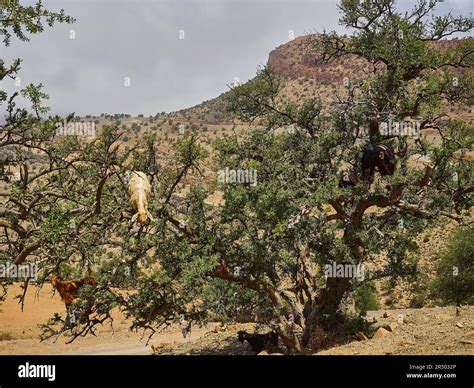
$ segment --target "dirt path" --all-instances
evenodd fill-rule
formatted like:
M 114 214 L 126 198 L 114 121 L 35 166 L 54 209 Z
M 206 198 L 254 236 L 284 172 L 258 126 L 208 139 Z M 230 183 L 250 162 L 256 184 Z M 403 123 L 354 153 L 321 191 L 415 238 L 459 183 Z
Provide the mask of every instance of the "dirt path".
M 21 293 L 20 285 L 14 285 L 10 288 L 6 300 L 0 304 L 0 354 L 32 355 L 37 354 L 99 355 L 104 354 L 121 354 L 140 355 L 151 354 L 151 345 L 163 343 L 179 343 L 185 341 L 178 326 L 169 327 L 164 333 L 156 333 L 150 343 L 146 345 L 148 333 L 144 337 L 142 332 L 129 332 L 130 323 L 120 312 L 116 311 L 112 314 L 114 319 L 113 326 L 105 325 L 99 328 L 97 337 L 91 336 L 76 339 L 73 343 L 67 344 L 69 337 L 62 336 L 54 340 L 39 341 L 40 330 L 38 326 L 48 321 L 54 313 L 65 314 L 65 308 L 57 293 L 53 294 L 53 290 L 49 284 L 45 284 L 43 288 L 29 287 L 23 312 L 15 297 Z M 211 324 L 206 328 L 194 328 L 191 334 L 191 341 L 197 340 L 215 325 Z
M 150 350 L 142 345 L 138 345 L 134 342 L 129 344 L 111 345 L 98 345 L 80 350 L 64 353 L 62 355 L 150 355 Z
M 50 340 L 41 342 L 35 338 L 0 341 L 0 354 L 33 355 L 49 354 L 54 355 L 148 355 L 152 354 L 151 345 L 158 346 L 162 344 L 166 344 L 170 346 L 177 347 L 188 342 L 191 343 L 199 343 L 202 337 L 216 325 L 211 323 L 208 327 L 198 328 L 193 329 L 190 338 L 184 339 L 178 326 L 171 327 L 164 332 L 155 334 L 147 346 L 147 336 L 143 337 L 141 333 L 137 333 L 126 330 L 121 330 L 113 332 L 100 332 L 97 337 L 91 336 L 76 339 L 73 343 L 67 344 L 68 337 L 60 337 L 56 341 Z
M 71 338 L 61 336 L 56 341 L 48 340 L 40 343 L 38 324 L 45 323 L 55 312 L 64 313 L 65 309 L 57 294 L 52 297 L 50 286 L 46 286 L 37 293 L 33 287 L 29 290 L 24 312 L 22 312 L 14 296 L 20 292 L 19 287 L 13 286 L 5 303 L 0 304 L 0 354 L 34 355 L 40 354 L 83 355 L 146 355 L 152 353 L 151 345 L 157 348 L 157 354 L 184 354 L 203 355 L 207 354 L 236 355 L 253 354 L 247 343 L 242 344 L 237 341 L 237 331 L 243 329 L 253 333 L 255 324 L 236 325 L 229 331 L 214 333 L 215 324 L 210 324 L 206 327 L 193 327 L 190 339 L 184 339 L 178 326 L 174 325 L 161 333 L 156 333 L 148 345 L 142 332 L 132 332 L 128 330 L 130 323 L 119 313 L 115 311 L 113 327 L 107 325 L 100 328 L 96 337 L 90 336 L 79 338 L 71 344 L 65 343 Z M 464 308 L 457 317 L 455 307 L 413 309 L 381 310 L 367 313 L 369 321 L 376 320 L 373 324 L 374 328 L 392 325 L 393 331 L 388 333 L 384 338 L 361 341 L 355 339 L 349 343 L 319 352 L 318 355 L 333 355 L 438 354 L 467 354 L 474 355 L 474 306 Z

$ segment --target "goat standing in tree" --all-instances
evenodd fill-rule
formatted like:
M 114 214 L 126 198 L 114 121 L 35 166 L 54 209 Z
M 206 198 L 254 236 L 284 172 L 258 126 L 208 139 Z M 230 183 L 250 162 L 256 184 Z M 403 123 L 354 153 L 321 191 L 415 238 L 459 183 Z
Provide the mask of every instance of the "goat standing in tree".
M 88 276 L 78 280 L 68 281 L 60 279 L 57 275 L 50 275 L 48 279 L 50 280 L 53 286 L 59 293 L 63 302 L 64 302 L 67 308 L 69 308 L 73 301 L 78 295 L 79 289 L 85 285 L 97 286 L 97 281 L 92 277 Z
M 339 179 L 338 186 L 340 188 L 356 186 L 359 181 L 359 177 L 363 182 L 372 183 L 374 178 L 374 174 L 376 170 L 383 176 L 391 176 L 394 174 L 396 165 L 395 156 L 393 149 L 390 145 L 382 144 L 378 144 L 374 145 L 369 145 L 364 151 L 361 160 L 361 171 L 359 176 L 353 172 L 346 172 L 341 175 Z
M 131 177 L 128 185 L 128 189 L 130 197 L 132 207 L 136 212 L 132 218 L 132 223 L 137 221 L 143 226 L 148 219 L 153 219 L 148 209 L 148 198 L 151 192 L 151 186 L 147 176 L 144 172 L 135 171 L 131 173 Z
M 365 149 L 361 160 L 362 180 L 365 182 L 373 182 L 375 170 L 378 170 L 382 176 L 390 176 L 394 174 L 395 170 L 395 155 L 393 149 L 390 145 L 380 144 L 370 145 Z

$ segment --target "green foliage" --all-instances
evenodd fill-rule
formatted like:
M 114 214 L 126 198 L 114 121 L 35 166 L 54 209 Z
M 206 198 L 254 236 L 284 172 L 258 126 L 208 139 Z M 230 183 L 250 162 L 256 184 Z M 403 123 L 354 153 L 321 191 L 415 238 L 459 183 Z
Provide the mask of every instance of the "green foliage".
M 160 330 L 183 316 L 199 324 L 215 318 L 232 321 L 256 316 L 277 326 L 287 347 L 303 352 L 313 329 L 320 324 L 325 331 L 340 330 L 346 339 L 364 322 L 337 313 L 342 296 L 353 291 L 356 284 L 351 278 L 326 279 L 321 270 L 330 263 L 362 265 L 384 258 L 374 271 L 365 271 L 368 284 L 357 291 L 358 310 L 375 307 L 376 297 L 370 282 L 377 279 L 415 278 L 419 251 L 416 237 L 448 215 L 457 219 L 472 206 L 473 165 L 464 158 L 473 141 L 465 136 L 472 126 L 457 120 L 439 120 L 438 114 L 465 100 L 472 86 L 470 77 L 459 77 L 457 87 L 451 87 L 452 65 L 472 66 L 468 43 L 438 53 L 430 49 L 428 42 L 455 29 L 468 29 L 470 20 L 448 17 L 446 27 L 435 18 L 429 30 L 392 9 L 393 1 L 377 0 L 369 2 L 341 1 L 342 21 L 357 31 L 350 41 L 331 33 L 321 35 L 318 48 L 327 57 L 355 53 L 376 66 L 371 78 L 351 81 L 346 94 L 337 104 L 325 108 L 317 98 L 289 101 L 280 95 L 286 80 L 269 68 L 261 68 L 253 80 L 230 91 L 226 96 L 228 111 L 253 128 L 238 135 L 215 140 L 211 159 L 195 124 L 183 136 L 160 138 L 157 133 L 145 136 L 138 144 L 124 150 L 121 141 L 124 133 L 116 124 L 102 127 L 96 138 L 81 143 L 75 136 L 56 136 L 56 126 L 61 117 L 46 117 L 41 86 L 27 86 L 22 95 L 32 104 L 32 112 L 17 108 L 4 91 L 0 99 L 16 115 L 8 115 L 1 134 L 17 160 L 2 160 L 1 179 L 10 193 L 0 211 L 5 248 L 0 251 L 0 261 L 42 258 L 41 280 L 51 273 L 70 275 L 96 274 L 100 284 L 98 288 L 86 287 L 74 304 L 77 324 L 55 317 L 54 325 L 45 325 L 46 334 L 72 333 L 71 339 L 93 332 L 94 328 L 110 318 L 110 309 L 119 307 L 133 320 L 132 329 Z M 425 141 L 410 142 L 401 137 L 388 140 L 397 152 L 397 169 L 394 177 L 378 177 L 371 186 L 360 183 L 353 188 L 339 189 L 336 181 L 342 168 L 358 165 L 364 146 L 384 138 L 378 131 L 378 120 L 403 117 L 415 115 L 444 134 L 436 146 Z M 139 226 L 130 224 L 132 213 L 125 175 L 131 171 L 142 171 L 150 177 L 152 191 L 147 205 L 154 220 Z M 257 181 L 234 183 L 218 181 L 213 173 L 228 169 L 252 171 Z M 414 167 L 409 161 L 415 154 L 429 155 L 433 164 L 430 178 L 420 183 L 426 172 Z M 1 63 L 1 78 L 17 75 L 18 63 L 8 70 Z M 11 165 L 21 170 L 20 179 L 12 182 L 7 173 Z M 40 172 L 33 174 L 28 167 L 40 155 Z M 171 141 L 171 150 L 164 155 L 161 141 Z M 210 201 L 215 194 L 222 195 L 223 201 Z M 467 258 L 456 259 L 464 270 Z M 370 139 L 362 135 L 363 129 L 370 130 Z M 132 130 L 138 132 L 141 126 L 132 123 Z M 126 294 L 116 288 L 134 290 Z M 425 10 L 420 2 L 417 13 Z
M 378 293 L 376 288 L 373 282 L 368 282 L 359 287 L 355 291 L 355 301 L 356 311 L 361 315 L 365 315 L 366 312 L 372 310 L 378 310 L 379 308 L 378 297 Z
M 22 6 L 19 0 L 3 0 L 0 9 L 0 33 L 3 37 L 3 42 L 7 47 L 10 43 L 12 34 L 22 41 L 29 41 L 28 34 L 35 34 L 43 32 L 44 28 L 43 23 L 51 27 L 56 23 L 72 23 L 75 21 L 72 17 L 65 15 L 64 10 L 60 10 L 60 12 L 52 12 L 45 9 L 41 1 L 37 1 L 33 6 Z
M 68 229 L 69 225 L 69 220 L 63 216 L 63 214 L 59 207 L 60 206 L 53 206 L 50 210 L 46 212 L 44 221 L 40 225 L 40 231 L 43 238 L 49 241 L 54 242 L 58 240 Z
M 256 291 L 243 288 L 241 286 L 218 279 L 212 279 L 203 290 L 203 302 L 206 307 L 212 314 L 212 319 L 225 322 L 246 321 L 254 321 L 260 319 L 267 319 L 271 317 L 272 313 L 269 301 L 263 296 Z
M 459 228 L 452 233 L 447 247 L 444 252 L 440 253 L 437 258 L 437 274 L 436 279 L 431 282 L 431 292 L 434 298 L 438 299 L 445 304 L 474 304 L 474 230 L 471 228 Z

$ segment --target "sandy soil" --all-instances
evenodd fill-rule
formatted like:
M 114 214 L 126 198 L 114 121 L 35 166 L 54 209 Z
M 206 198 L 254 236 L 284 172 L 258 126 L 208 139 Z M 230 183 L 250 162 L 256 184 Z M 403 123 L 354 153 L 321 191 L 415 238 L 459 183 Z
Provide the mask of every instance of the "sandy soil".
M 461 315 L 457 317 L 454 307 L 413 309 L 381 310 L 367 313 L 369 321 L 375 320 L 373 326 L 377 328 L 396 323 L 396 327 L 383 338 L 359 341 L 355 338 L 350 343 L 315 353 L 317 355 L 408 355 L 412 354 L 423 355 L 445 355 L 460 354 L 474 355 L 474 306 L 463 308 Z M 159 354 L 194 354 L 198 355 L 215 354 L 227 354 L 238 355 L 253 354 L 247 343 L 241 344 L 236 341 L 236 331 L 244 328 L 248 331 L 252 331 L 252 324 L 239 327 L 230 332 L 216 334 L 212 332 L 190 343 L 181 343 L 174 346 L 159 350 Z M 403 323 L 399 323 L 399 315 L 403 315 Z M 383 317 L 386 312 L 387 319 Z
M 151 344 L 172 343 L 178 343 L 190 340 L 195 341 L 216 325 L 212 324 L 205 328 L 194 328 L 189 339 L 184 339 L 178 326 L 171 327 L 162 333 L 156 333 L 147 346 L 148 332 L 144 336 L 143 332 L 131 332 L 129 328 L 130 324 L 119 311 L 114 311 L 112 315 L 114 319 L 112 326 L 108 324 L 99 328 L 97 336 L 88 336 L 84 338 L 79 338 L 70 344 L 65 343 L 71 338 L 67 337 L 60 337 L 55 340 L 51 339 L 41 342 L 39 338 L 40 332 L 38 325 L 46 322 L 56 313 L 65 314 L 65 308 L 58 294 L 53 292 L 52 287 L 46 283 L 41 289 L 29 286 L 23 312 L 15 297 L 22 292 L 18 284 L 10 287 L 6 301 L 0 304 L 0 354 L 15 354 L 19 355 L 44 354 L 151 354 Z
M 155 354 L 197 355 L 214 354 L 248 355 L 253 353 L 247 343 L 242 344 L 237 341 L 237 330 L 253 332 L 256 328 L 254 324 L 233 325 L 231 330 L 215 333 L 215 323 L 202 328 L 194 327 L 190 338 L 184 339 L 178 326 L 173 326 L 161 333 L 157 333 L 148 344 L 142 332 L 130 332 L 128 328 L 130 323 L 118 312 L 114 312 L 113 326 L 107 325 L 100 328 L 96 337 L 88 336 L 67 344 L 69 337 L 60 337 L 55 340 L 40 342 L 38 325 L 47 321 L 56 312 L 65 314 L 65 308 L 58 295 L 53 293 L 50 285 L 46 285 L 40 290 L 30 287 L 23 313 L 15 298 L 21 291 L 17 285 L 12 287 L 5 302 L 0 305 L 0 354 L 31 355 L 35 354 L 90 355 L 147 355 L 153 353 L 151 346 L 155 347 Z M 316 354 L 322 355 L 427 354 L 467 354 L 474 355 L 474 306 L 465 307 L 457 317 L 455 307 L 413 309 L 381 310 L 368 313 L 368 318 L 376 328 L 395 323 L 396 327 L 384 338 L 361 341 L 355 339 L 350 343 L 322 351 Z M 401 324 L 399 315 L 404 316 Z
M 348 344 L 323 351 L 317 354 L 324 355 L 435 355 L 474 355 L 474 306 L 465 306 L 457 317 L 455 307 L 444 307 L 413 309 L 381 310 L 368 313 L 369 317 L 377 320 L 374 327 L 381 327 L 390 324 L 397 324 L 393 331 L 383 338 L 360 341 L 354 341 Z M 399 315 L 402 315 L 403 323 L 399 323 Z M 388 317 L 384 318 L 384 313 L 387 313 Z

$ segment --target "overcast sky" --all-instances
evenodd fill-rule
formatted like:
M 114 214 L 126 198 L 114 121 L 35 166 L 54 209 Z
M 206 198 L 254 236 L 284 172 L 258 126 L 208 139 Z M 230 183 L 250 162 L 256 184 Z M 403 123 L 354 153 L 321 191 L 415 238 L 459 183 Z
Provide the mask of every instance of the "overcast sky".
M 63 114 L 74 112 L 79 115 L 107 113 L 154 114 L 163 111 L 167 112 L 189 107 L 222 94 L 237 76 L 242 83 L 253 77 L 258 66 L 266 63 L 271 50 L 288 41 L 291 29 L 296 37 L 312 31 L 333 30 L 342 31 L 338 25 L 338 14 L 335 0 L 137 0 L 43 0 L 44 5 L 51 10 L 65 9 L 66 13 L 76 18 L 76 23 L 71 25 L 59 25 L 31 38 L 31 42 L 23 42 L 13 39 L 10 47 L 2 50 L 1 57 L 7 61 L 19 57 L 24 59 L 20 76 L 22 87 L 30 83 L 43 83 L 48 94 L 53 113 Z M 467 16 L 474 8 L 474 0 L 445 0 L 438 9 L 443 13 L 452 10 Z M 11 92 L 16 86 L 8 80 L 1 88 Z M 414 0 L 401 0 L 400 5 L 403 9 L 414 3 Z M 180 39 L 180 30 L 184 31 L 184 39 Z M 70 39 L 72 29 L 76 39 Z M 131 85 L 125 86 L 128 77 Z

